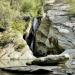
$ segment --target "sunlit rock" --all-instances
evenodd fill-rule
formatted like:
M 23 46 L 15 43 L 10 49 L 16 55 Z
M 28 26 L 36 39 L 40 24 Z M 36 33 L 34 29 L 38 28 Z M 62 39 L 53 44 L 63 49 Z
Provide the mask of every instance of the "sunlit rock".
M 47 4 L 50 4 L 55 2 L 55 0 L 45 0 L 46 5 Z
M 55 66 L 60 64 L 64 64 L 64 66 L 67 60 L 68 60 L 70 56 L 68 54 L 64 54 L 62 55 L 49 55 L 45 57 L 42 57 L 34 59 L 31 63 L 29 61 L 29 66 L 30 64 L 33 65 L 39 65 L 43 66 L 46 65 L 47 66 L 48 65 Z M 27 64 L 28 64 L 28 63 L 27 62 Z

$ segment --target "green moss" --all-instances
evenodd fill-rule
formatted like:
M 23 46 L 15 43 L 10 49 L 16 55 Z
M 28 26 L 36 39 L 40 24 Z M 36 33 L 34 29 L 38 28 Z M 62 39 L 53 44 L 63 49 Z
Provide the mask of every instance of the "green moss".
M 19 31 L 23 34 L 23 30 L 25 29 L 25 22 L 21 20 L 16 20 L 18 21 L 13 21 L 12 25 L 11 26 L 13 27 L 11 27 L 14 31 L 16 31 L 14 30 Z
M 12 41 L 12 35 L 11 37 L 10 33 L 6 33 L 1 36 L 0 37 L 0 47 L 3 47 Z
M 25 46 L 25 44 L 17 44 L 19 45 L 15 46 L 15 51 L 16 51 L 20 52 Z

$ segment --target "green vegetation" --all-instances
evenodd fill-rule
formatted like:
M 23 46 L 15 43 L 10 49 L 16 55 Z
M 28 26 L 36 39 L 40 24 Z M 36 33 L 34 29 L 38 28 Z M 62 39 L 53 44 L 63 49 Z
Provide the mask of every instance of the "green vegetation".
M 24 45 L 22 40 L 22 42 L 20 40 L 22 39 L 19 39 L 23 37 L 23 34 L 27 34 L 27 32 L 25 32 L 26 30 L 29 26 L 29 23 L 31 26 L 32 21 L 31 21 L 33 17 L 38 16 L 42 14 L 42 0 L 0 0 L 0 27 L 1 29 L 5 29 L 5 31 L 4 32 L 0 32 L 0 46 L 1 48 L 6 46 L 7 44 L 12 43 L 17 43 L 17 44 L 14 45 L 16 46 L 15 49 L 18 50 L 23 48 L 25 44 Z M 23 20 L 24 15 L 27 15 L 32 17 L 30 21 L 26 22 L 27 21 Z M 19 42 L 21 42 L 21 44 L 19 44 Z
M 24 14 L 29 15 L 31 15 L 33 17 L 40 15 L 41 15 L 42 7 L 42 0 L 0 0 L 0 28 L 5 28 L 6 29 L 12 27 L 12 29 L 16 30 L 21 31 L 22 34 L 24 29 L 24 28 L 26 24 L 25 23 L 22 18 L 22 17 Z
M 68 2 L 69 6 L 70 4 L 69 13 L 74 14 L 75 14 L 75 0 L 65 0 L 67 4 Z
M 18 21 L 13 21 L 12 26 L 12 28 L 15 32 L 15 30 L 18 31 L 20 31 L 23 35 L 23 31 L 25 28 L 25 22 L 20 20 L 16 20 Z
M 16 45 L 15 47 L 15 51 L 16 51 L 20 52 L 25 46 L 25 44 L 21 44 L 23 43 Z
M 24 3 L 22 4 L 21 11 L 23 11 L 25 13 L 26 12 L 30 14 L 32 16 L 36 16 L 40 14 L 41 14 L 42 8 L 42 0 L 24 0 Z

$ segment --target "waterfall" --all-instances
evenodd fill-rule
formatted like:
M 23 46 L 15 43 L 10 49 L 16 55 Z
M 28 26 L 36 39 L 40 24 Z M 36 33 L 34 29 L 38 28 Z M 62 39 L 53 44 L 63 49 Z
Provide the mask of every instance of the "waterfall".
M 33 39 L 30 46 L 31 49 L 34 53 L 35 47 L 36 35 L 36 31 L 38 30 L 40 23 L 39 25 L 39 20 L 36 16 L 34 19 L 33 17 L 32 26 L 32 30 L 33 38 L 31 39 Z
M 39 26 L 38 19 L 36 18 L 34 18 L 32 24 L 32 28 L 34 33 L 36 33 L 36 31 L 37 31 Z
M 36 36 L 36 32 L 38 29 L 41 21 L 41 17 L 34 17 L 32 23 L 31 31 L 28 37 L 27 36 L 27 40 L 26 40 L 28 45 L 29 45 L 30 48 L 33 52 L 34 53 L 35 48 L 36 44 L 35 46 Z

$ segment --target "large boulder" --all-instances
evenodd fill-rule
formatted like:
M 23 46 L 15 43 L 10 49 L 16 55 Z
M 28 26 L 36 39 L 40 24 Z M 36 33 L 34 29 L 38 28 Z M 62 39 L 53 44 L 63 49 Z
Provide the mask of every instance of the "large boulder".
M 36 47 L 37 49 L 35 51 L 35 55 L 38 56 L 44 56 L 48 54 L 58 54 L 62 53 L 65 49 L 74 49 L 75 47 L 75 37 L 74 39 L 75 35 L 75 18 L 73 14 L 69 13 L 69 11 L 68 11 L 70 7 L 70 5 L 63 0 L 56 0 L 52 3 L 49 3 L 49 0 L 45 3 L 44 8 L 44 10 L 46 14 L 46 17 L 42 19 L 41 25 L 40 26 L 36 34 Z

